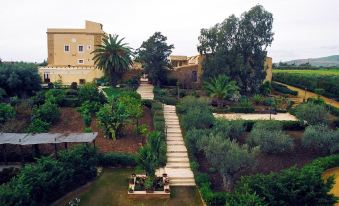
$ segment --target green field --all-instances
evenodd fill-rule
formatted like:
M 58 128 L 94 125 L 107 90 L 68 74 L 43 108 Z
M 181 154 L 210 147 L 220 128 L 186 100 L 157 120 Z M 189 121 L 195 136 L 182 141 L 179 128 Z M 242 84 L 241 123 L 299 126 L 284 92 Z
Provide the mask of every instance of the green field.
M 278 73 L 284 73 L 295 74 L 312 75 L 318 75 L 331 76 L 336 75 L 334 76 L 339 76 L 339 69 L 329 69 L 311 70 L 287 70 L 273 69 L 273 74 Z

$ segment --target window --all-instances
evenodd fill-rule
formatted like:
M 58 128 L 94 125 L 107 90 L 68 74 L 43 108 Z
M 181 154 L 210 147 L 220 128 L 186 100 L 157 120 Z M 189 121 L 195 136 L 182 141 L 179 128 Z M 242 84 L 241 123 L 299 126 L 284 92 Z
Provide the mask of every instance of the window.
M 78 59 L 78 64 L 84 64 L 84 60 L 82 59 Z
M 65 45 L 64 47 L 64 51 L 67 52 L 71 51 L 70 50 L 70 46 L 69 45 Z
M 50 81 L 50 76 L 49 78 L 50 73 L 49 72 L 45 72 L 43 76 L 44 77 L 44 81 L 45 83 L 49 83 Z
M 78 52 L 83 52 L 84 50 L 84 46 L 83 45 L 79 45 L 78 48 Z
M 85 84 L 86 83 L 85 79 L 79 79 L 79 83 L 81 84 Z

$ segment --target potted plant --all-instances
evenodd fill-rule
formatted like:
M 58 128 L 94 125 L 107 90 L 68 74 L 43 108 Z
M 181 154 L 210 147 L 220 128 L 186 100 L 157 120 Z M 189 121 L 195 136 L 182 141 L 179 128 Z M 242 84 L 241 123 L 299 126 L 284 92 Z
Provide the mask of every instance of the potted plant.
M 147 178 L 144 185 L 145 185 L 146 193 L 153 193 L 154 191 L 153 184 L 153 180 L 150 176 L 149 178 Z
M 167 177 L 167 173 L 163 173 L 163 177 Z
M 134 179 L 133 177 L 129 179 L 129 184 L 135 184 Z
M 164 180 L 166 186 L 167 185 L 168 185 L 170 181 L 169 182 L 169 178 L 165 178 L 165 182 Z
M 169 189 L 165 189 L 165 193 L 170 193 L 170 189 L 168 188 Z
M 129 193 L 133 193 L 134 191 L 131 186 L 130 188 L 129 186 L 128 191 Z
M 135 172 L 134 174 L 133 172 L 131 176 L 134 178 L 136 176 Z

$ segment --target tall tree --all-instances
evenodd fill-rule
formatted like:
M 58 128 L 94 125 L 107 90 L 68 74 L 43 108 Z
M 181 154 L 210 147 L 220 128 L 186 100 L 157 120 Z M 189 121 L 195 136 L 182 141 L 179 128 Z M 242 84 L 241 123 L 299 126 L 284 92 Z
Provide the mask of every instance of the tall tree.
M 141 46 L 137 51 L 137 59 L 142 63 L 145 70 L 153 84 L 159 86 L 166 81 L 167 70 L 172 67 L 171 66 L 168 58 L 171 53 L 174 46 L 166 44 L 167 37 L 162 35 L 160 32 L 155 32 L 148 40 L 143 42 Z
M 202 29 L 199 38 L 199 42 L 198 51 L 205 56 L 203 64 L 204 70 L 203 78 L 206 79 L 221 74 L 225 74 L 231 77 L 231 79 L 236 80 L 243 93 L 254 93 L 259 91 L 259 88 L 265 78 L 266 73 L 265 71 L 264 64 L 267 54 L 267 47 L 271 45 L 273 38 L 272 26 L 273 24 L 273 15 L 261 6 L 257 5 L 248 11 L 242 14 L 240 18 L 238 18 L 233 15 L 226 19 L 221 23 L 216 25 L 209 29 Z
M 124 38 L 119 39 L 119 35 L 113 35 L 109 34 L 109 36 L 105 36 L 102 41 L 102 45 L 96 45 L 96 49 L 91 53 L 95 53 L 93 59 L 97 67 L 105 71 L 106 75 L 108 75 L 111 86 L 112 85 L 116 84 L 121 74 L 129 69 L 133 62 L 132 59 L 133 54 L 132 50 L 126 43 L 122 43 Z

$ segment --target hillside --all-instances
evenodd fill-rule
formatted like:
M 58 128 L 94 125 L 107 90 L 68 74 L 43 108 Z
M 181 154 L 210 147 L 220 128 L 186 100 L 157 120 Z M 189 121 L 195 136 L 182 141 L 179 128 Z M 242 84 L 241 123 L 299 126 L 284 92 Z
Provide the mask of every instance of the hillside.
M 339 66 L 339 55 L 332 55 L 332 56 L 317 58 L 300 59 L 288 61 L 287 61 L 283 63 L 299 65 L 302 64 L 309 63 L 313 66 L 322 66 L 326 67 L 333 66 Z

